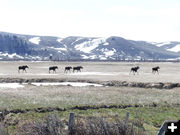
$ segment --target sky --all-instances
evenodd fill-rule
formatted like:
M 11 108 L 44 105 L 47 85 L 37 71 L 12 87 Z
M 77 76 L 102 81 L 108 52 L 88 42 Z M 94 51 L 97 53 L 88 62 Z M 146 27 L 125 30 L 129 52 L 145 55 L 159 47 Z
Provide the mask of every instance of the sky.
M 0 0 L 0 31 L 22 34 L 53 36 L 63 37 L 72 36 L 97 37 L 102 37 L 117 36 L 122 37 L 127 39 L 138 40 L 152 41 L 156 42 L 175 41 L 180 41 L 180 0 Z

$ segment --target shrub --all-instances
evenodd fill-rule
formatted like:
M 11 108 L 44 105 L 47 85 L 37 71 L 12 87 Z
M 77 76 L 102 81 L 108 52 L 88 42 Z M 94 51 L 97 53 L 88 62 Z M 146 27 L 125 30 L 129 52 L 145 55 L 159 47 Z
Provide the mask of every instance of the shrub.
M 145 132 L 141 129 L 138 127 L 134 127 L 133 124 L 130 124 L 126 125 L 118 119 L 113 120 L 109 120 L 109 122 L 106 118 L 96 117 L 83 117 L 77 116 L 75 120 L 75 123 L 72 130 L 73 130 L 73 135 L 145 135 Z M 29 122 L 23 123 L 21 127 L 19 128 L 20 130 L 19 135 L 64 135 L 68 135 L 68 133 L 67 129 L 63 128 L 66 126 L 60 120 L 60 118 L 55 115 L 50 115 L 43 120 L 39 122 Z
M 85 121 L 83 120 L 77 120 L 77 121 L 74 128 L 75 132 L 75 134 L 80 135 L 145 135 L 145 134 L 142 130 L 138 130 L 136 129 L 131 125 L 126 125 L 123 123 L 118 119 L 112 122 L 108 122 L 106 119 L 106 118 L 88 117 Z

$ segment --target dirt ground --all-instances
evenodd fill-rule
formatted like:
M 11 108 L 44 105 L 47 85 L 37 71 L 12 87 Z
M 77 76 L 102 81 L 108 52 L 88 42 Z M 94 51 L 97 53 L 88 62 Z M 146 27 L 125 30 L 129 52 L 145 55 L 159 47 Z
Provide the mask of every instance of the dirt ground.
M 28 78 L 26 79 L 33 78 L 45 78 L 70 79 L 82 79 L 86 80 L 103 81 L 109 81 L 114 80 L 119 81 L 140 82 L 166 82 L 179 83 L 180 81 L 180 63 L 166 62 L 160 63 L 148 62 L 36 62 L 14 61 L 1 61 L 0 64 L 0 78 Z M 82 66 L 84 67 L 81 73 L 64 73 L 64 68 L 67 66 Z M 132 66 L 140 66 L 139 75 L 137 75 L 129 74 Z M 18 73 L 18 66 L 20 66 L 21 65 L 28 65 L 30 69 L 27 69 L 27 73 Z M 56 73 L 53 73 L 49 74 L 48 70 L 49 66 L 53 66 L 55 65 L 59 67 L 59 68 Z M 158 66 L 160 67 L 159 74 L 152 74 L 152 67 L 156 67 L 154 66 Z

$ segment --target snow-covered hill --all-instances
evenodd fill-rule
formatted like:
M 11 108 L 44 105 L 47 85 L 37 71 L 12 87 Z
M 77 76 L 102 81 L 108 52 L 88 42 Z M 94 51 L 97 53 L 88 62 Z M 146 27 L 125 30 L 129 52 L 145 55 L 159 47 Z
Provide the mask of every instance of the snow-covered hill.
M 180 42 L 172 42 L 168 41 L 170 42 L 158 42 L 160 43 L 156 42 L 152 42 L 152 44 L 153 44 L 168 51 L 175 52 L 179 52 L 180 54 Z
M 24 35 L 8 33 L 4 32 L 0 32 L 0 59 L 24 59 L 47 60 L 51 59 L 56 60 L 83 60 L 81 59 L 88 60 L 130 60 L 153 59 L 176 59 L 180 57 L 180 53 L 175 53 L 180 51 L 180 42 L 176 42 L 158 43 L 154 42 L 150 43 L 145 41 L 138 41 L 128 40 L 121 37 L 116 37 L 114 36 L 105 38 L 97 37 L 81 37 L 71 36 L 66 38 L 56 37 L 45 36 L 31 35 Z

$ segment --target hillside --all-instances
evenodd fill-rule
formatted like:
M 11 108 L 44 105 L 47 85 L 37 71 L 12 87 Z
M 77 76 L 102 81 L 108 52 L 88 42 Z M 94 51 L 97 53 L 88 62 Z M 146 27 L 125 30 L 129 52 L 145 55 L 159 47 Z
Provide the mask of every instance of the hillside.
M 155 43 L 151 43 L 144 41 L 138 41 L 128 40 L 121 37 L 117 37 L 113 36 L 107 38 L 91 37 L 82 37 L 72 36 L 64 38 L 47 36 L 28 35 L 12 34 L 13 33 L 0 32 L 0 59 L 7 60 L 19 59 L 40 60 L 48 60 L 51 58 L 54 60 L 113 60 L 130 60 L 155 59 L 153 60 L 162 59 L 177 59 L 180 57 L 180 53 L 177 51 L 179 46 L 180 42 L 171 42 L 171 44 Z

